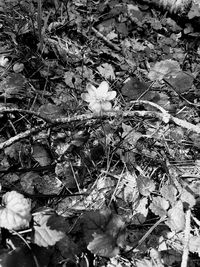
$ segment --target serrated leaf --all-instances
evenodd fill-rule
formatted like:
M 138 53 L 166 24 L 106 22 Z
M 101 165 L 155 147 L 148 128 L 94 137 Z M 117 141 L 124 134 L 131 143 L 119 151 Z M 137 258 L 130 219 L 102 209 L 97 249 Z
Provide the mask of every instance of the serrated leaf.
M 97 256 L 109 257 L 109 258 L 117 256 L 119 253 L 119 248 L 116 244 L 114 239 L 113 239 L 109 236 L 105 234 L 98 234 L 94 233 L 94 239 L 88 244 L 87 248 L 94 254 L 99 255 Z
M 160 189 L 161 194 L 165 199 L 170 201 L 170 203 L 174 203 L 176 201 L 177 189 L 172 185 L 164 185 L 163 187 L 162 185 L 161 191 Z
M 144 196 L 149 196 L 151 192 L 153 192 L 155 189 L 155 183 L 149 178 L 145 176 L 141 175 L 139 175 L 137 180 L 137 184 L 139 192 Z
M 168 212 L 168 218 L 166 222 L 165 223 L 169 226 L 172 231 L 182 231 L 184 229 L 185 225 L 185 214 L 183 210 L 183 203 L 180 201 L 178 201 L 173 208 L 171 208 Z
M 158 196 L 159 197 L 153 197 L 152 202 L 149 207 L 152 212 L 156 215 L 160 216 L 161 217 L 165 216 L 167 214 L 167 210 L 169 207 L 169 202 L 163 198 Z
M 98 67 L 97 68 L 97 69 L 102 76 L 106 79 L 110 79 L 113 80 L 115 79 L 115 75 L 112 65 L 108 64 L 109 63 L 105 63 L 103 64 Z
M 148 75 L 148 78 L 153 81 L 159 80 L 160 81 L 164 78 L 176 75 L 177 73 L 181 71 L 179 63 L 177 61 L 169 59 L 170 60 L 163 60 L 159 62 L 156 62 L 154 66 L 150 69 L 150 71 Z
M 39 212 L 35 214 L 33 218 L 34 222 L 34 233 L 33 242 L 38 245 L 44 247 L 52 246 L 54 245 L 65 236 L 65 233 L 62 231 L 56 230 L 51 229 L 48 223 L 50 222 L 51 217 L 55 215 L 53 212 L 53 214 L 48 212 L 45 215 L 45 212 Z
M 109 258 L 117 256 L 119 253 L 119 248 L 124 246 L 125 240 L 125 233 L 124 228 L 125 224 L 121 217 L 117 215 L 113 215 L 111 220 L 109 222 L 105 229 L 105 233 L 99 234 L 93 233 L 93 240 L 88 244 L 87 248 L 93 253 L 97 255 L 105 257 L 109 257 Z
M 86 213 L 83 218 L 84 227 L 85 239 L 88 244 L 88 248 L 91 252 L 100 256 L 108 257 L 112 257 L 116 256 L 119 252 L 119 247 L 123 247 L 125 240 L 125 230 L 124 232 L 125 223 L 119 215 L 113 214 L 111 212 L 108 208 L 104 210 L 94 211 Z
M 110 210 L 111 209 L 101 209 L 103 210 L 99 210 L 93 211 L 85 212 L 82 219 L 83 223 L 84 232 L 85 236 L 85 239 L 87 243 L 92 239 L 92 236 L 94 232 L 98 233 L 102 233 L 104 232 L 109 221 L 110 219 L 111 221 L 112 214 Z
M 0 227 L 2 227 L 11 230 L 16 230 L 27 227 L 28 226 L 31 219 L 31 212 L 30 214 L 31 208 L 31 203 L 30 199 L 26 199 L 23 195 L 15 191 L 10 191 L 12 192 L 8 192 L 3 196 L 2 201 L 5 207 L 0 209 Z

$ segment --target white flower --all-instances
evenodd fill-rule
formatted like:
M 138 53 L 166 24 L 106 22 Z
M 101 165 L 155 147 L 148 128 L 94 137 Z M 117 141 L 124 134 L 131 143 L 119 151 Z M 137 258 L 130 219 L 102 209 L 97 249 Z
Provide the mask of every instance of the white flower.
M 2 67 L 6 67 L 8 65 L 9 59 L 3 55 L 1 56 L 0 57 L 0 66 Z
M 110 111 L 112 107 L 112 104 L 109 102 L 112 100 L 116 97 L 116 91 L 108 91 L 109 89 L 109 84 L 105 81 L 101 82 L 101 83 L 98 88 L 97 88 L 91 84 L 86 85 L 86 89 L 88 93 L 85 93 L 81 94 L 81 98 L 85 101 L 89 103 L 89 109 L 93 112 L 98 114 L 104 111 Z

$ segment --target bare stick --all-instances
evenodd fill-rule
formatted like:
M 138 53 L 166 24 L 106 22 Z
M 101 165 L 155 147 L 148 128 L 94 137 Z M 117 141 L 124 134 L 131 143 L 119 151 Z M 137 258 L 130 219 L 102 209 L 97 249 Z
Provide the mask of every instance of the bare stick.
M 162 108 L 158 108 L 158 105 L 153 104 L 152 102 L 152 106 L 153 106 L 160 110 L 162 112 L 150 111 L 112 111 L 104 113 L 100 115 L 99 115 L 92 113 L 88 113 L 80 115 L 69 116 L 56 119 L 50 119 L 44 118 L 36 113 L 31 112 L 31 114 L 38 116 L 42 118 L 47 121 L 48 121 L 48 124 L 36 127 L 19 134 L 0 144 L 0 149 L 2 149 L 9 146 L 15 142 L 16 142 L 22 139 L 38 132 L 41 130 L 54 125 L 59 125 L 77 121 L 81 121 L 97 119 L 108 119 L 114 117 L 134 117 L 136 116 L 144 118 L 156 118 L 160 120 L 164 123 L 172 122 L 181 127 L 193 132 L 200 134 L 200 127 L 184 120 L 179 119 L 171 115 L 166 111 Z M 8 112 L 8 110 L 2 110 L 2 112 Z M 30 114 L 30 111 L 26 112 Z M 151 102 L 147 103 L 150 104 Z
M 183 253 L 182 258 L 181 267 L 187 267 L 188 260 L 189 248 L 189 241 L 190 233 L 191 225 L 190 227 L 191 217 L 191 211 L 189 208 L 186 212 L 186 220 L 185 225 L 184 238 L 184 242 Z
M 114 44 L 109 40 L 102 34 L 93 27 L 91 28 L 94 33 L 100 38 L 109 46 L 115 50 L 117 51 L 121 51 L 121 48 Z
M 31 135 L 32 134 L 34 134 L 38 132 L 47 127 L 47 125 L 43 125 L 41 126 L 35 127 L 31 129 L 17 135 L 13 137 L 12 137 L 6 141 L 1 143 L 0 144 L 0 150 L 11 145 L 16 142 Z

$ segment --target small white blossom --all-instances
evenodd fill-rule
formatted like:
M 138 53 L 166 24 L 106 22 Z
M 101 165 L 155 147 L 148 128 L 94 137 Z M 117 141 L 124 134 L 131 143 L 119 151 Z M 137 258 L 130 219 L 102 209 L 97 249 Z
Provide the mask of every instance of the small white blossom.
M 13 70 L 15 73 L 19 73 L 23 71 L 24 69 L 24 64 L 22 63 L 15 63 L 13 66 Z
M 0 66 L 2 67 L 6 67 L 9 61 L 9 59 L 3 55 L 1 56 L 0 57 Z
M 109 102 L 112 100 L 116 97 L 116 91 L 108 91 L 109 89 L 109 84 L 105 81 L 103 81 L 97 88 L 91 84 L 88 84 L 86 87 L 87 93 L 85 93 L 81 94 L 81 98 L 85 101 L 89 103 L 89 106 L 88 106 L 91 111 L 98 114 L 102 112 L 109 111 L 112 109 L 112 104 Z

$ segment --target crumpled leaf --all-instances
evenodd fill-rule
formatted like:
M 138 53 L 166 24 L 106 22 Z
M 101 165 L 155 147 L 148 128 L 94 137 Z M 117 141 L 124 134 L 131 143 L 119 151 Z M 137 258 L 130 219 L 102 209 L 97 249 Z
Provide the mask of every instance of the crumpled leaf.
M 10 157 L 11 158 L 15 159 L 17 161 L 19 158 L 19 156 L 22 150 L 22 146 L 24 146 L 19 142 L 17 142 L 15 143 L 10 146 L 5 148 L 5 155 Z
M 34 186 L 36 190 L 40 193 L 45 195 L 46 193 L 47 195 L 54 194 L 59 194 L 59 193 L 63 188 L 63 183 L 57 178 L 55 174 L 51 173 L 53 174 L 43 175 L 42 177 L 38 176 L 34 181 Z
M 149 73 L 148 74 L 148 78 L 153 81 L 160 81 L 164 78 L 166 78 L 172 76 L 172 77 L 177 75 L 177 73 L 181 71 L 179 63 L 177 61 L 169 59 L 170 60 L 163 60 L 159 62 L 158 62 L 151 68 Z
M 20 179 L 20 183 L 24 192 L 31 194 L 34 194 L 35 190 L 35 181 L 41 181 L 41 179 L 42 179 L 38 173 L 34 172 L 30 171 L 32 172 L 26 172 L 25 174 L 21 174 Z
M 152 198 L 152 202 L 149 207 L 152 212 L 156 215 L 160 216 L 161 217 L 165 216 L 167 214 L 167 210 L 169 207 L 169 202 L 163 198 L 159 196 L 158 197 L 154 197 Z
M 105 63 L 103 64 L 98 67 L 97 68 L 97 69 L 102 76 L 106 79 L 110 79 L 113 80 L 115 79 L 115 75 L 112 65 L 108 64 L 109 63 Z
M 169 210 L 168 213 L 168 218 L 166 222 L 165 223 L 169 226 L 172 231 L 180 231 L 184 230 L 185 224 L 185 214 L 183 210 L 183 203 L 180 201 L 178 201 L 174 206 L 174 207 Z
M 189 19 L 192 19 L 196 17 L 200 17 L 200 3 L 197 1 L 192 1 L 192 5 L 187 15 Z
M 65 235 L 66 234 L 62 231 L 54 229 L 51 229 L 49 224 L 48 224 L 50 219 L 55 215 L 50 210 L 50 213 L 47 209 L 47 211 L 39 212 L 34 214 L 33 218 L 34 222 L 34 233 L 33 242 L 38 245 L 44 247 L 52 246 L 56 244 L 56 242 L 62 239 Z M 59 216 L 56 218 L 55 216 L 55 220 L 57 220 L 59 224 Z M 54 220 L 54 226 L 56 225 Z
M 160 191 L 163 197 L 171 203 L 173 204 L 176 200 L 177 190 L 173 185 L 163 185 Z
M 183 188 L 181 194 L 180 199 L 183 203 L 187 203 L 191 209 L 196 203 L 196 199 L 195 198 L 190 192 Z
M 194 253 L 198 253 L 199 256 L 200 254 L 200 236 L 191 236 L 189 240 L 189 251 Z
M 151 192 L 153 192 L 155 189 L 155 185 L 154 181 L 153 181 L 149 178 L 145 176 L 141 175 L 139 175 L 137 180 L 137 184 L 139 192 L 144 196 L 149 196 Z
M 22 98 L 26 96 L 27 98 L 27 94 L 28 92 L 26 88 L 27 81 L 25 77 L 21 74 L 17 73 L 12 73 L 10 74 L 0 82 L 0 95 L 3 96 L 8 99 L 13 98 Z
M 148 212 L 148 206 L 147 208 L 148 199 L 149 198 L 145 197 L 143 198 L 139 201 L 139 205 L 138 205 L 135 210 L 134 208 L 133 216 L 131 220 L 131 223 L 134 224 L 139 225 L 144 223 L 146 219 Z
M 2 227 L 11 230 L 16 230 L 24 228 L 28 226 L 31 219 L 31 212 L 30 214 L 31 208 L 31 202 L 29 199 L 23 198 L 25 197 L 21 194 L 15 191 L 10 191 L 12 192 L 7 192 L 4 196 L 3 194 L 2 203 L 3 203 L 5 207 L 0 209 L 0 227 Z
M 41 165 L 39 166 L 46 166 L 51 164 L 51 159 L 49 154 L 46 148 L 42 145 L 38 144 L 34 144 L 33 147 L 32 157 Z

